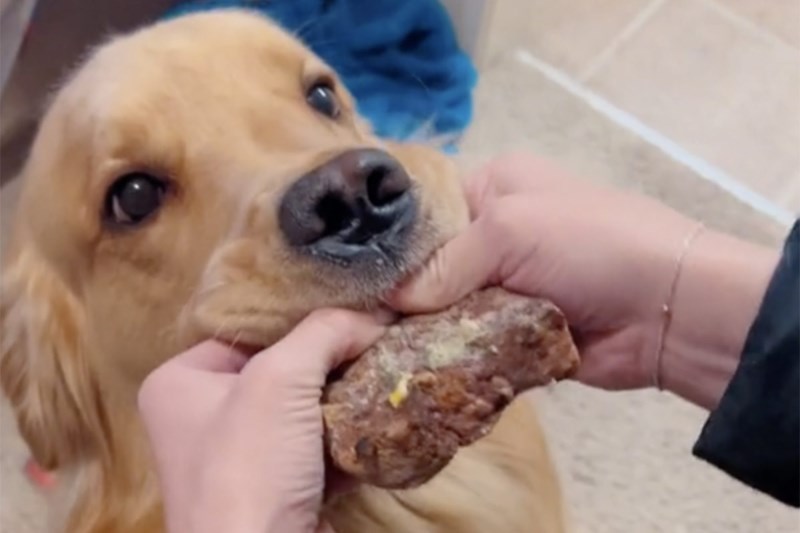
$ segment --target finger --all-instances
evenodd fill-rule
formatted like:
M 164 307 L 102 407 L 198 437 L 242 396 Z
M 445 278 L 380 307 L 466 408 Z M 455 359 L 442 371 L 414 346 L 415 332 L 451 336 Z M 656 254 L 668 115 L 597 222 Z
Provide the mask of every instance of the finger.
M 318 352 L 324 355 L 321 361 L 325 373 L 346 361 L 362 353 L 383 335 L 385 328 L 381 320 L 389 317 L 372 315 L 337 309 L 323 309 L 312 313 L 285 339 L 287 347 L 295 344 L 298 348 L 305 345 L 309 348 L 299 356 L 317 360 L 314 354 Z
M 486 198 L 492 195 L 494 191 L 493 182 L 495 177 L 492 171 L 492 167 L 488 164 L 473 174 L 466 176 L 463 180 L 463 187 L 468 207 L 470 220 L 475 220 L 479 215 L 482 207 Z
M 274 365 L 279 364 L 297 370 L 296 374 L 301 378 L 307 377 L 309 372 L 322 383 L 330 370 L 362 353 L 382 336 L 385 330 L 382 315 L 372 315 L 337 309 L 322 309 L 313 312 L 285 337 L 267 350 L 256 355 L 251 362 L 254 369 L 263 365 L 274 370 Z
M 399 311 L 407 313 L 419 313 L 437 311 L 453 304 L 472 292 L 487 285 L 499 269 L 501 257 L 501 253 L 486 253 L 488 246 L 483 222 L 479 219 L 437 251 L 421 270 L 389 294 L 386 299 L 387 304 Z
M 527 154 L 512 154 L 488 164 L 465 180 L 465 191 L 472 223 L 466 230 L 439 249 L 421 270 L 387 296 L 386 302 L 398 311 L 409 313 L 430 312 L 440 310 L 456 302 L 468 294 L 487 285 L 499 271 L 503 256 L 496 247 L 506 242 L 498 242 L 499 233 L 487 228 L 497 225 L 497 209 L 490 215 L 491 205 L 498 206 L 498 198 L 518 193 L 531 193 L 530 198 L 526 197 L 526 204 L 534 201 L 534 192 L 554 187 L 556 183 L 566 184 L 570 181 L 566 173 L 547 161 Z M 494 253 L 486 252 L 492 248 L 496 249 Z
M 652 365 L 650 361 L 640 361 L 630 354 L 631 341 L 629 337 L 624 334 L 611 332 L 592 335 L 575 335 L 575 341 L 581 357 L 581 362 L 576 372 L 571 378 L 586 385 L 608 390 L 631 390 L 641 388 L 648 385 L 649 381 L 643 380 L 643 376 L 650 378 Z
M 176 365 L 210 372 L 223 373 L 238 373 L 244 366 L 248 359 L 248 354 L 241 350 L 214 340 L 209 340 L 196 345 L 171 359 L 165 364 Z
M 316 529 L 315 533 L 336 533 L 332 526 L 324 519 L 322 517 Z

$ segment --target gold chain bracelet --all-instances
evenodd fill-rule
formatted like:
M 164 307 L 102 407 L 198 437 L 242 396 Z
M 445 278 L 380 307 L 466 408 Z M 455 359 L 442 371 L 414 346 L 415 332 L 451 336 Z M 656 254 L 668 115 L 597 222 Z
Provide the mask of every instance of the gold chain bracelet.
M 672 310 L 679 280 L 685 258 L 693 242 L 706 226 L 703 222 L 698 222 L 685 237 L 681 250 L 676 259 L 675 266 L 675 271 L 666 300 L 661 310 L 662 316 L 661 326 L 659 332 L 654 364 L 653 371 L 653 383 L 658 390 L 663 390 L 661 372 L 663 355 L 665 348 L 665 340 L 667 332 L 672 320 Z

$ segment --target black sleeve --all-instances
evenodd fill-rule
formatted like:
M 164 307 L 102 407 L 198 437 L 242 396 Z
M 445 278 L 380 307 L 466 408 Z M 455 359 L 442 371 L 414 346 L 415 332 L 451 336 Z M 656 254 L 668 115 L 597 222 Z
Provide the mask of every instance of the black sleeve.
M 710 415 L 693 450 L 694 455 L 714 465 L 740 481 L 789 505 L 798 507 L 800 496 L 800 219 L 790 233 L 780 262 L 772 278 L 756 319 L 750 329 L 739 365 L 718 406 Z

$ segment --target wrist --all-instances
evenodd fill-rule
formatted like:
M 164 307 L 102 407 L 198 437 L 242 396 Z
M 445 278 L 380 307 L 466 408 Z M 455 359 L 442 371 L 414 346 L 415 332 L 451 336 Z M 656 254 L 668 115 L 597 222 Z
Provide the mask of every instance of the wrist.
M 240 470 L 227 463 L 222 467 L 223 473 L 210 465 L 201 475 L 196 490 L 183 506 L 186 513 L 185 527 L 174 531 L 197 533 L 216 533 L 222 531 L 233 533 L 314 533 L 318 519 L 317 513 L 312 510 L 313 506 L 291 501 L 284 493 L 278 490 L 269 490 L 265 487 L 252 485 L 247 475 L 242 476 Z
M 707 229 L 694 242 L 684 259 L 671 304 L 672 316 L 662 349 L 661 375 L 664 388 L 697 405 L 710 409 L 715 407 L 736 370 L 749 329 L 756 316 L 779 257 L 777 252 Z
M 314 533 L 315 526 L 310 524 L 311 520 L 307 513 L 299 513 L 290 509 L 283 509 L 271 506 L 255 506 L 243 514 L 240 513 L 241 508 L 234 509 L 213 505 L 197 512 L 187 521 L 189 527 L 179 527 L 173 530 L 196 533 L 215 532 L 224 531 L 230 533 Z

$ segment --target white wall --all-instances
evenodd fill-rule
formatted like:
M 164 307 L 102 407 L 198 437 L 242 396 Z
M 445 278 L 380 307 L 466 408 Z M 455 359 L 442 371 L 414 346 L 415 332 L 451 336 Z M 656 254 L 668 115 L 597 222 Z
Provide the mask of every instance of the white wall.
M 441 0 L 449 12 L 457 31 L 460 45 L 469 53 L 476 64 L 480 65 L 486 35 L 496 0 Z

